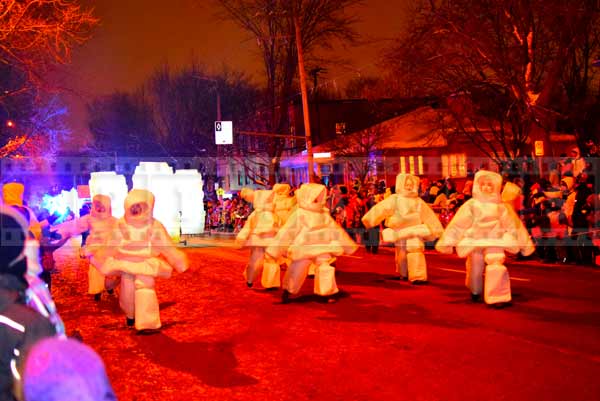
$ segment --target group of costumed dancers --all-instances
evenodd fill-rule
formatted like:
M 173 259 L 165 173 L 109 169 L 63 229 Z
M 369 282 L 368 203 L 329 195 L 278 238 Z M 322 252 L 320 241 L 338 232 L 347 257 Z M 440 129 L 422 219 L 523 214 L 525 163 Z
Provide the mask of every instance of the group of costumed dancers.
M 466 258 L 466 285 L 474 302 L 482 300 L 489 305 L 502 308 L 512 302 L 508 270 L 504 264 L 506 252 L 528 256 L 536 250 L 524 225 L 510 204 L 502 200 L 502 177 L 494 172 L 482 170 L 475 174 L 473 186 L 473 197 L 462 205 L 445 229 L 430 206 L 418 196 L 419 177 L 409 174 L 398 174 L 396 180 L 396 192 L 374 206 L 361 219 L 367 230 L 384 222 L 385 228 L 382 232 L 382 241 L 394 244 L 397 278 L 419 284 L 428 282 L 426 258 L 424 254 L 425 242 L 437 240 L 435 249 L 442 253 L 452 253 L 455 248 L 459 257 Z M 286 184 L 276 184 L 272 190 L 242 190 L 241 197 L 253 205 L 254 210 L 236 239 L 237 245 L 250 248 L 250 260 L 244 272 L 247 286 L 251 288 L 261 272 L 261 285 L 267 289 L 282 288 L 282 303 L 289 303 L 299 292 L 308 275 L 314 275 L 314 293 L 333 303 L 338 292 L 333 263 L 338 256 L 353 254 L 359 247 L 332 218 L 326 206 L 327 188 L 321 184 L 307 183 L 296 190 L 294 197 L 290 196 L 290 187 Z M 281 282 L 281 266 L 287 266 Z
M 424 254 L 425 242 L 437 240 L 435 248 L 441 253 L 455 253 L 466 259 L 466 284 L 474 301 L 482 299 L 486 304 L 504 306 L 512 301 L 508 271 L 504 264 L 505 252 L 531 254 L 535 248 L 522 222 L 509 204 L 501 198 L 502 178 L 498 173 L 480 170 L 474 177 L 473 197 L 462 205 L 445 230 L 431 208 L 418 195 L 419 177 L 402 173 L 396 177 L 396 192 L 374 206 L 361 218 L 366 229 L 384 223 L 383 242 L 394 243 L 396 272 L 399 278 L 415 284 L 428 282 L 426 258 Z M 242 190 L 241 197 L 252 204 L 254 210 L 236 238 L 237 245 L 250 248 L 250 258 L 244 272 L 247 287 L 252 287 L 260 275 L 264 289 L 282 289 L 282 303 L 288 303 L 299 293 L 307 277 L 314 275 L 314 293 L 327 302 L 335 302 L 335 295 L 340 292 L 336 283 L 334 262 L 338 256 L 353 254 L 359 247 L 332 217 L 326 205 L 327 189 L 322 184 L 308 183 L 299 187 L 291 197 L 289 184 L 277 184 L 270 190 Z M 82 254 L 89 258 L 88 291 L 98 300 L 104 291 L 111 292 L 120 284 L 119 303 L 126 317 L 126 324 L 143 333 L 151 333 L 160 329 L 161 323 L 155 284 L 155 278 L 169 278 L 174 270 L 181 273 L 189 269 L 186 255 L 176 247 L 163 225 L 153 217 L 154 195 L 147 190 L 133 189 L 126 195 L 124 216 L 118 219 L 112 216 L 110 198 L 105 195 L 94 195 L 90 215 L 63 223 L 52 228 L 63 240 L 90 231 Z M 52 302 L 38 300 L 50 297 L 48 290 L 30 294 L 32 302 L 45 305 L 45 315 L 57 316 Z M 30 288 L 45 288 L 35 278 L 40 269 L 32 269 Z M 55 323 L 64 334 L 64 327 L 59 319 Z M 286 266 L 285 273 L 281 280 L 281 266 Z M 35 231 L 33 218 L 29 229 Z

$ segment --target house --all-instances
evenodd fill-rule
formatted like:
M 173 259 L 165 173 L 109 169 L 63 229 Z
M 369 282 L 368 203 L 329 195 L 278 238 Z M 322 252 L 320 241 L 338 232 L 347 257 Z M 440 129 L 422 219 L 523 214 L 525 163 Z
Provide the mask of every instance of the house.
M 469 173 L 481 168 L 494 169 L 499 168 L 491 159 L 464 135 L 457 134 L 451 116 L 433 105 L 420 107 L 372 126 L 313 147 L 315 170 L 326 184 L 334 184 L 348 182 L 360 177 L 361 173 L 357 168 L 357 164 L 364 166 L 369 170 L 367 174 L 371 179 L 384 180 L 388 186 L 394 185 L 396 174 L 403 172 L 414 174 L 434 180 L 447 177 L 454 179 L 460 188 Z M 308 180 L 306 151 L 284 158 L 280 165 L 286 169 L 286 174 L 292 184 L 297 185 Z M 553 133 L 549 136 L 554 146 L 571 146 L 575 144 L 575 138 L 572 134 Z M 543 171 L 547 171 L 549 162 L 539 160 Z M 486 140 L 495 141 L 491 133 L 484 133 Z

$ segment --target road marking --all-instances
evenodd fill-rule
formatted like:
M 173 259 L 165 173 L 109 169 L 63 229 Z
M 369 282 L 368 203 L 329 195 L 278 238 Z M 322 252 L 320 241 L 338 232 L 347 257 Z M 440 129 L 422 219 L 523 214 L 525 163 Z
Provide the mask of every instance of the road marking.
M 465 270 L 460 270 L 444 268 L 433 268 L 436 269 L 445 271 L 461 273 L 465 273 Z
M 435 269 L 452 272 L 462 273 L 466 273 L 465 270 L 460 270 L 445 268 L 433 268 Z M 510 280 L 529 282 L 530 280 L 531 282 L 531 279 L 515 277 L 512 277 L 511 275 Z

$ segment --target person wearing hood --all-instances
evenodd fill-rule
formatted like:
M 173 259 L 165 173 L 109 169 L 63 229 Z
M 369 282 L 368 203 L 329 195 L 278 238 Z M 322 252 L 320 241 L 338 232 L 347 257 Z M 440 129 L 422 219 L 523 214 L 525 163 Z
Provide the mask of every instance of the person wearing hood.
M 5 205 L 0 205 L 0 339 L 0 401 L 14 401 L 13 391 L 14 383 L 20 376 L 16 368 L 19 358 L 40 339 L 56 335 L 56 330 L 50 320 L 26 305 L 26 292 L 28 288 L 28 283 L 25 276 L 28 269 L 27 223 L 18 212 Z
M 132 189 L 125 199 L 125 215 L 117 221 L 117 228 L 104 245 L 91 250 L 90 263 L 99 269 L 105 275 L 121 274 L 121 279 L 119 299 L 121 308 L 125 313 L 128 326 L 134 326 L 138 332 L 151 333 L 159 329 L 161 325 L 158 301 L 155 288 L 155 277 L 169 278 L 173 269 L 181 273 L 189 269 L 186 255 L 176 248 L 162 223 L 153 218 L 154 195 L 147 190 Z
M 268 255 L 265 255 L 265 249 L 271 242 L 275 236 L 280 225 L 279 218 L 275 212 L 275 192 L 271 190 L 257 190 L 255 191 L 243 191 L 243 199 L 252 203 L 254 210 L 248 218 L 245 224 L 236 237 L 236 243 L 240 246 L 250 248 L 250 259 L 244 273 L 248 287 L 252 287 L 255 280 L 262 270 L 261 284 L 266 289 L 272 289 L 279 288 L 280 284 L 280 269 L 279 264 Z
M 26 209 L 29 216 L 27 220 L 29 223 L 29 230 L 39 242 L 42 235 L 42 227 L 35 214 L 30 208 L 24 205 L 24 194 L 25 188 L 22 183 L 12 182 L 3 185 L 2 190 L 2 199 L 4 204 L 10 206 L 17 206 Z
M 299 292 L 307 276 L 309 267 L 313 262 L 315 266 L 314 292 L 328 300 L 332 300 L 331 296 L 339 292 L 335 279 L 335 268 L 330 264 L 335 257 L 344 254 L 353 254 L 359 246 L 348 236 L 345 230 L 334 221 L 326 207 L 327 188 L 323 185 L 314 183 L 308 183 L 303 185 L 295 192 L 298 206 L 278 232 L 271 245 L 267 247 L 266 253 L 275 259 L 285 255 L 290 259 L 291 263 L 285 274 L 282 285 L 283 289 L 282 298 L 283 303 L 289 302 L 290 296 Z
M 424 253 L 424 241 L 431 241 L 439 237 L 443 231 L 443 227 L 438 218 L 428 204 L 418 196 L 419 178 L 413 175 L 401 173 L 396 176 L 396 194 L 390 196 L 374 206 L 363 216 L 362 221 L 366 228 L 374 227 L 384 221 L 386 228 L 382 233 L 383 241 L 395 244 L 395 257 L 396 271 L 400 279 L 407 280 L 414 284 L 424 283 L 428 281 L 426 262 Z
M 93 198 L 90 213 L 80 218 L 63 223 L 55 227 L 53 231 L 58 233 L 64 238 L 82 234 L 88 232 L 88 237 L 82 251 L 82 255 L 89 258 L 96 252 L 98 248 L 103 246 L 115 230 L 117 226 L 117 219 L 112 216 L 111 199 L 108 195 L 97 194 Z M 106 289 L 111 294 L 118 281 L 113 278 L 109 278 L 104 275 L 94 266 L 90 264 L 88 270 L 88 294 L 93 295 L 96 301 L 100 301 L 102 292 Z
M 75 339 L 67 339 L 47 338 L 38 342 L 24 355 L 23 360 L 19 367 L 21 378 L 17 384 L 17 392 L 19 401 L 63 401 L 68 400 L 91 401 L 116 401 L 117 398 L 107 375 L 105 365 L 98 353 L 90 347 Z
M 510 282 L 507 269 L 504 265 L 505 251 L 515 254 L 520 251 L 526 257 L 536 250 L 526 229 L 512 208 L 501 200 L 502 177 L 498 173 L 482 170 L 475 174 L 473 193 L 473 198 L 464 203 L 453 218 L 436 244 L 436 249 L 442 253 L 451 253 L 455 247 L 459 257 L 466 257 L 466 286 L 470 289 L 472 300 L 477 301 L 481 298 L 482 290 L 485 303 L 499 307 L 509 304 L 511 300 Z
M 564 219 L 567 225 L 567 231 L 568 235 L 563 240 L 565 255 L 562 259 L 562 263 L 571 263 L 575 262 L 577 253 L 575 249 L 574 250 L 575 244 L 574 236 L 572 236 L 573 226 L 572 216 L 574 211 L 577 192 L 575 190 L 575 179 L 572 175 L 563 176 L 560 182 L 560 192 L 562 192 L 562 200 L 561 211 L 564 216 Z
M 572 169 L 573 175 L 576 179 L 586 168 L 586 164 L 587 164 L 585 160 L 581 155 L 580 149 L 576 146 L 571 149 L 571 156 L 573 168 Z

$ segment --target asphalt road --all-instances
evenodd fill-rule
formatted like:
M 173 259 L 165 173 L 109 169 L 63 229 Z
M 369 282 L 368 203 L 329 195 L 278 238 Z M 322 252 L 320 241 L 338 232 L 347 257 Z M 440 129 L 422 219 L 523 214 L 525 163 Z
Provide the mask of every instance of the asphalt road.
M 163 328 L 160 334 L 141 336 L 126 327 L 116 297 L 104 295 L 98 303 L 85 294 L 87 262 L 75 257 L 77 249 L 66 246 L 57 252 L 59 270 L 54 276 L 54 296 L 69 333 L 76 331 L 105 359 L 109 376 L 120 400 L 458 400 L 600 400 L 600 270 L 589 267 L 544 265 L 531 261 L 508 261 L 514 304 L 499 311 L 471 301 L 464 283 L 464 259 L 427 252 L 430 284 L 419 286 L 393 280 L 393 248 L 382 248 L 378 255 L 367 254 L 362 248 L 352 257 L 341 257 L 337 263 L 337 282 L 343 293 L 336 304 L 323 304 L 312 295 L 312 280 L 307 280 L 300 297 L 289 305 L 280 304 L 280 291 L 267 292 L 259 288 L 247 289 L 242 274 L 249 252 L 232 248 L 229 240 L 202 239 L 186 250 L 192 265 L 189 271 L 158 282 Z

